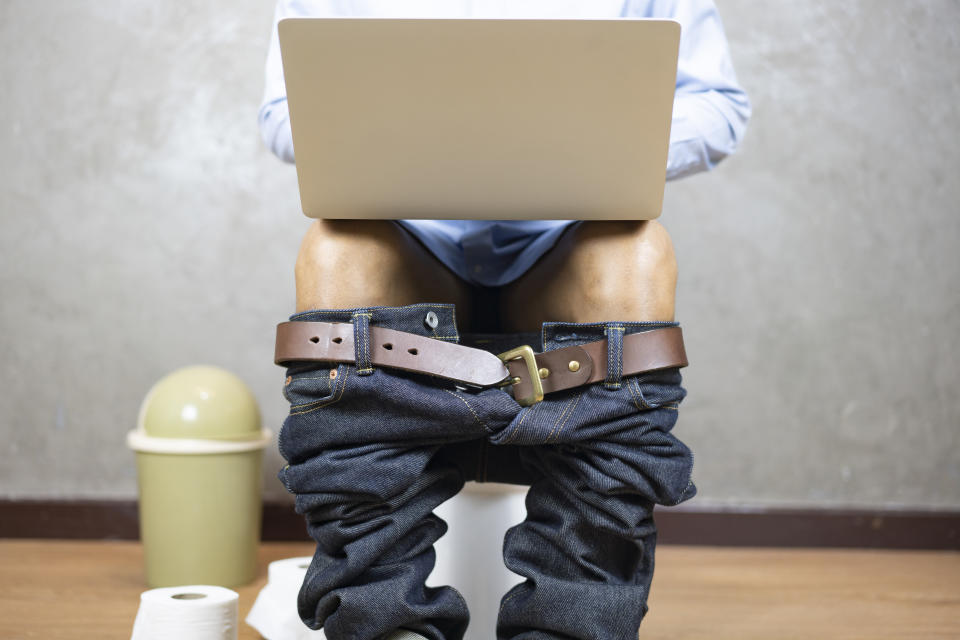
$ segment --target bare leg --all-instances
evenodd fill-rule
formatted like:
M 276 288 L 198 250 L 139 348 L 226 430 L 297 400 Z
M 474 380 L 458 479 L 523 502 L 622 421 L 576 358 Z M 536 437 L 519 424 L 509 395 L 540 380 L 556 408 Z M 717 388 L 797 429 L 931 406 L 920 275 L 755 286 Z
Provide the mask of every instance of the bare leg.
M 673 319 L 677 276 L 677 267 L 671 239 L 665 228 L 658 221 L 585 222 L 562 236 L 558 244 L 522 277 L 504 288 L 501 313 L 505 331 L 536 331 L 544 321 L 597 322 L 614 320 L 635 321 L 669 321 Z
M 396 224 L 389 221 L 355 220 L 317 220 L 309 228 L 302 242 L 296 265 L 296 285 L 297 311 L 324 308 L 351 308 L 377 305 L 398 306 L 426 302 L 453 302 L 456 306 L 460 323 L 466 322 L 470 316 L 470 299 L 468 286 Z

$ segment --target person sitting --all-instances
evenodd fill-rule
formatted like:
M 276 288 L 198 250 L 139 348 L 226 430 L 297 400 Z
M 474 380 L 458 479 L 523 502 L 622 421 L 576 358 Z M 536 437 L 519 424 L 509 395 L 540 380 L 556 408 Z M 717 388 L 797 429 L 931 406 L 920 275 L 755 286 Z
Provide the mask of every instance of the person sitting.
M 279 472 L 318 547 L 298 599 L 300 615 L 310 628 L 324 628 L 328 640 L 462 639 L 470 615 L 457 590 L 423 586 L 436 558 L 432 546 L 447 528 L 431 511 L 470 481 L 498 481 L 529 485 L 526 520 L 509 530 L 503 546 L 506 566 L 526 579 L 503 596 L 497 624 L 497 638 L 634 639 L 647 607 L 656 537 L 653 504 L 676 504 L 694 496 L 691 451 L 671 433 L 684 392 L 678 366 L 632 373 L 621 368 L 642 335 L 673 331 L 677 266 L 670 235 L 659 221 L 483 220 L 314 220 L 305 233 L 295 265 L 296 309 L 291 322 L 339 323 L 356 354 L 355 362 L 289 360 L 284 390 L 291 407 L 278 443 L 288 464 Z M 279 0 L 274 20 L 295 16 L 460 17 L 663 17 L 681 22 L 682 34 L 667 169 L 669 181 L 710 169 L 736 149 L 750 115 L 750 103 L 736 79 L 718 12 L 711 0 L 432 1 Z M 565 348 L 604 348 L 606 371 L 600 380 L 545 395 L 539 402 L 521 404 L 508 385 L 481 388 L 407 370 L 374 366 L 371 354 L 395 345 L 373 339 L 379 329 L 394 329 L 425 350 L 416 337 L 448 343 L 469 343 L 493 353 L 526 343 L 565 359 L 555 379 L 582 366 Z M 266 89 L 258 120 L 265 144 L 283 161 L 295 161 L 275 25 L 267 60 Z

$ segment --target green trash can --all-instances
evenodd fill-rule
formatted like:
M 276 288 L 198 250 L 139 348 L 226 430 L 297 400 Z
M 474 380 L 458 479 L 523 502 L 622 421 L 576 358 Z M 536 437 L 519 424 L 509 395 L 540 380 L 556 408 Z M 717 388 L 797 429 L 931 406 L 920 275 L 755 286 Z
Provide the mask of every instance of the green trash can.
M 272 440 L 272 432 L 261 428 L 260 414 L 253 394 L 244 382 L 228 371 L 213 366 L 193 366 L 177 370 L 157 382 L 146 395 L 140 410 L 137 427 L 128 433 L 127 444 L 136 454 L 138 471 L 140 528 L 144 550 L 147 585 L 154 588 L 190 584 L 202 584 L 232 587 L 247 584 L 256 577 L 256 561 L 261 522 L 261 471 L 263 450 Z

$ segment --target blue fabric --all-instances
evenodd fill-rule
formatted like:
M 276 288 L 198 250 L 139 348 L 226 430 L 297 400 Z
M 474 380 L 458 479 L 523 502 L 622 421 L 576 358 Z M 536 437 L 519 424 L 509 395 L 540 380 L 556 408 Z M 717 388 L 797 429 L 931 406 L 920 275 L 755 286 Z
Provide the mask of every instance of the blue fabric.
M 526 220 L 492 221 L 465 220 L 398 220 L 399 224 L 408 230 L 416 237 L 451 270 L 466 281 L 488 287 L 502 286 L 518 278 L 526 272 L 539 257 L 550 249 L 567 227 L 578 221 Z
M 526 579 L 503 595 L 497 623 L 497 639 L 636 640 L 653 577 L 656 531 L 652 515 L 654 504 L 674 505 L 694 496 L 691 451 L 671 433 L 685 392 L 677 368 L 623 377 L 616 362 L 607 380 L 551 394 L 537 404 L 521 408 L 504 388 L 466 389 L 436 377 L 375 366 L 369 375 L 359 375 L 355 364 L 291 363 L 284 391 L 292 406 L 279 436 L 280 451 L 289 464 L 279 474 L 318 545 L 297 600 L 300 615 L 310 628 L 324 628 L 327 640 L 374 640 L 403 627 L 432 640 L 462 640 L 469 618 L 467 604 L 452 587 L 426 588 L 423 584 L 435 565 L 434 544 L 448 528 L 432 511 L 471 480 L 529 484 L 526 519 L 506 533 L 503 550 L 505 566 Z M 388 327 L 450 342 L 460 342 L 452 304 L 421 304 L 399 307 L 315 310 L 297 314 L 291 320 L 340 322 L 364 343 L 356 347 L 363 355 L 381 347 L 369 342 L 370 326 Z M 500 336 L 498 342 L 484 347 L 495 353 L 526 343 L 541 352 L 616 336 L 611 357 L 619 358 L 620 336 L 676 323 L 550 323 L 539 333 Z M 432 329 L 423 321 L 432 310 L 440 321 Z
M 274 23 L 285 17 L 303 16 L 326 17 L 449 17 L 568 18 L 655 17 L 676 19 L 682 26 L 677 82 L 667 166 L 668 181 L 711 169 L 726 156 L 733 153 L 743 135 L 752 108 L 735 75 L 720 17 L 712 0 L 403 0 L 278 0 Z M 525 221 L 413 220 L 403 220 L 405 226 L 451 270 L 466 281 L 489 287 L 505 285 L 524 274 L 542 254 L 549 250 L 570 220 Z M 276 25 L 274 25 L 266 62 L 266 87 L 258 118 L 263 140 L 276 155 L 287 162 L 295 162 Z

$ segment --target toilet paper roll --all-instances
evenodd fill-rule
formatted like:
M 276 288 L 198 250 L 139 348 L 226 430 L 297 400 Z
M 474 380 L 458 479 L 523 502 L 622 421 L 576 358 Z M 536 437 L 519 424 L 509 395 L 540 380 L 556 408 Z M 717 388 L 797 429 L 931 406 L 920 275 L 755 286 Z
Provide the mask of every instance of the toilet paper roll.
M 142 593 L 140 605 L 134 624 L 131 640 L 216 640 L 237 640 L 238 595 L 235 591 L 221 587 L 206 585 L 190 585 L 186 586 L 153 589 Z
M 322 630 L 314 631 L 305 626 L 299 616 L 297 609 L 297 598 L 307 570 L 311 561 L 311 557 L 295 557 L 271 562 L 268 568 L 268 583 L 260 592 L 245 621 L 260 633 L 262 637 L 268 640 L 316 640 L 326 638 Z
M 275 589 L 280 587 L 292 593 L 295 600 L 303 581 L 312 559 L 308 556 L 289 558 L 271 562 L 268 568 L 268 585 Z

